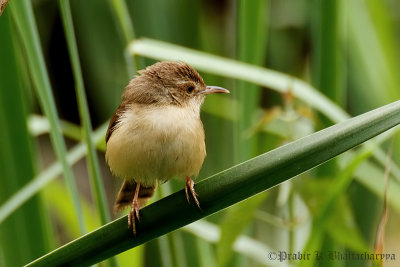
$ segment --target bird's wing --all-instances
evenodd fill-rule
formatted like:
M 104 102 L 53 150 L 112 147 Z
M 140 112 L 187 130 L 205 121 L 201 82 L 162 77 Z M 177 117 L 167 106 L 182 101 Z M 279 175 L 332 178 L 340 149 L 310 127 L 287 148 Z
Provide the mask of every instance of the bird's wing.
M 113 132 L 116 129 L 121 117 L 128 107 L 135 104 L 142 105 L 150 105 L 155 103 L 156 101 L 152 96 L 147 93 L 149 92 L 145 90 L 140 86 L 136 86 L 131 82 L 126 88 L 123 95 L 123 99 L 121 103 L 113 115 L 111 119 L 107 130 L 105 139 L 107 143 Z
M 122 102 L 115 112 L 111 118 L 106 134 L 105 139 L 106 143 L 107 143 L 112 134 L 120 120 L 121 115 L 122 115 L 126 108 L 126 104 L 123 102 Z

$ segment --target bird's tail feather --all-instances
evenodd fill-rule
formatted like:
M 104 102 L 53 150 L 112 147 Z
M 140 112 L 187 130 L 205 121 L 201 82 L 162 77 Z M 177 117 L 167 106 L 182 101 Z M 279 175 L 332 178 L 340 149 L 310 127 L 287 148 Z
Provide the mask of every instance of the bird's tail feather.
M 121 210 L 126 206 L 130 205 L 132 202 L 134 197 L 137 184 L 137 183 L 133 181 L 131 182 L 124 179 L 123 183 L 117 197 L 114 207 L 114 212 L 117 212 Z M 146 187 L 140 186 L 138 197 L 138 200 L 140 208 L 144 206 L 146 204 L 147 200 L 151 198 L 152 197 L 157 186 L 157 184 L 156 184 L 152 187 Z

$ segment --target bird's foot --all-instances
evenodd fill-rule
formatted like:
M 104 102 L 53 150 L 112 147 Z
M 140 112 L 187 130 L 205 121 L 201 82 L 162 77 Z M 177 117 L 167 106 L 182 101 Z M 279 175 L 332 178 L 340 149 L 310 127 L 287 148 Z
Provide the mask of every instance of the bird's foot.
M 197 198 L 198 195 L 197 194 L 194 189 L 194 182 L 191 178 L 187 176 L 186 179 L 185 192 L 188 203 L 190 203 L 190 199 L 189 192 L 189 190 L 197 206 L 200 210 L 202 210 L 200 206 L 200 204 Z
M 136 186 L 135 194 L 131 205 L 131 208 L 128 215 L 128 229 L 132 226 L 134 236 L 135 234 L 136 236 L 136 218 L 139 222 L 140 220 L 139 212 L 140 208 L 138 201 L 138 195 L 140 187 L 140 183 L 139 182 Z

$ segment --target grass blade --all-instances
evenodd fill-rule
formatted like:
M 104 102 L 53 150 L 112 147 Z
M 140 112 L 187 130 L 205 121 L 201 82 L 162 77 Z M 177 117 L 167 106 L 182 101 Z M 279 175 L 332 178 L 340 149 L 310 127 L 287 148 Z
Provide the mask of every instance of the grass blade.
M 238 60 L 249 63 L 256 65 L 262 65 L 265 59 L 267 43 L 267 36 L 268 0 L 259 0 L 255 1 L 237 1 L 238 23 Z M 257 155 L 258 148 L 257 135 L 247 139 L 244 134 L 254 123 L 260 103 L 261 99 L 261 88 L 257 85 L 241 81 L 237 81 L 237 87 L 234 93 L 241 108 L 236 109 L 239 118 L 235 125 L 235 162 L 238 163 Z
M 126 45 L 130 42 L 128 41 L 135 39 L 135 33 L 132 20 L 129 14 L 128 8 L 126 4 L 125 0 L 111 0 L 111 4 L 112 10 L 117 21 L 120 29 L 122 30 L 122 34 L 124 38 L 125 44 Z M 135 55 L 131 56 L 129 53 L 125 53 L 124 55 L 127 67 L 129 77 L 132 77 L 139 68 L 139 64 L 137 59 Z
M 282 263 L 278 261 L 269 260 L 266 256 L 266 253 L 275 250 L 254 239 L 248 237 L 244 235 L 240 235 L 236 240 L 233 245 L 233 250 L 246 256 L 255 261 L 262 266 L 291 266 L 286 263 Z M 194 223 L 188 225 L 182 228 L 182 230 L 186 231 L 208 242 L 212 243 L 216 243 L 220 240 L 221 232 L 218 226 L 204 220 L 201 220 Z
M 89 111 L 84 85 L 77 47 L 69 1 L 67 0 L 59 0 L 64 29 L 69 50 L 75 82 L 75 86 L 79 111 L 82 127 L 84 137 L 87 147 L 87 161 L 89 168 L 89 172 L 91 181 L 92 189 L 102 224 L 107 223 L 110 219 L 110 215 L 101 175 L 99 163 L 96 152 L 92 134 L 92 125 L 90 119 Z
M 10 3 L 10 8 L 19 31 L 26 51 L 27 60 L 40 104 L 50 124 L 50 137 L 56 154 L 62 166 L 64 175 L 73 203 L 81 233 L 86 233 L 86 228 L 84 222 L 82 211 L 79 201 L 78 193 L 71 167 L 68 164 L 66 154 L 66 146 L 61 134 L 59 118 L 51 88 L 49 77 L 47 72 L 34 17 L 31 2 L 29 1 L 14 1 Z
M 260 192 L 277 185 L 297 175 L 317 166 L 334 157 L 399 124 L 400 124 L 400 100 L 330 127 L 281 147 L 226 170 L 198 183 L 196 187 L 202 207 L 202 212 L 186 202 L 184 190 L 175 193 L 142 209 L 141 214 L 141 221 L 137 226 L 138 235 L 134 237 L 127 227 L 127 216 L 120 218 L 46 255 L 31 263 L 30 266 L 49 265 L 57 265 L 92 264 L 131 248 L 221 210 Z
M 30 181 L 36 172 L 36 161 L 33 143 L 26 124 L 28 103 L 24 90 L 25 85 L 20 78 L 21 73 L 18 67 L 19 59 L 16 53 L 18 47 L 14 39 L 11 23 L 10 13 L 7 11 L 0 20 L 0 36 L 2 36 L 0 54 L 0 125 L 1 129 L 0 134 L 0 201 L 1 205 L 24 185 Z M 16 212 L 0 225 L 0 265 L 9 266 L 21 266 L 31 261 L 50 249 L 53 245 L 51 240 L 50 231 L 46 228 L 49 218 L 44 209 L 40 196 L 36 196 L 27 202 Z M 34 242 L 35 246 L 29 245 Z
M 332 212 L 333 206 L 338 200 L 338 198 L 347 188 L 350 184 L 352 180 L 352 176 L 359 164 L 360 164 L 369 157 L 371 153 L 370 151 L 366 151 L 366 152 L 358 154 L 346 167 L 341 174 L 335 181 L 335 185 L 330 188 L 324 201 L 320 209 L 313 220 L 311 234 L 307 242 L 303 251 L 321 251 L 321 247 L 324 239 L 325 225 L 329 220 L 329 216 Z M 311 262 L 307 261 L 307 262 L 304 261 L 300 262 L 300 266 L 307 266 L 311 263 L 312 265 L 316 259 L 314 257 Z
M 61 163 L 58 161 L 51 165 L 35 177 L 28 183 L 23 186 L 19 191 L 14 194 L 5 202 L 1 205 L 0 210 L 0 223 L 3 221 L 11 214 L 15 211 L 24 203 L 36 194 L 47 184 L 61 174 L 63 170 Z M 87 151 L 85 143 L 81 142 L 71 149 L 67 154 L 66 159 L 68 164 L 72 165 L 85 156 Z M 108 123 L 105 123 L 94 132 L 93 137 L 95 143 L 99 142 L 100 140 L 104 140 L 104 135 L 108 125 Z
M 340 53 L 341 51 L 341 28 L 339 10 L 340 1 L 320 1 L 318 0 L 313 2 L 314 14 L 314 23 L 312 23 L 314 38 L 311 39 L 314 41 L 313 47 L 315 47 L 315 55 L 313 55 L 313 75 L 314 85 L 318 88 L 335 103 L 342 104 L 346 103 L 345 100 L 345 90 L 343 75 L 344 64 L 343 64 Z
M 192 65 L 199 70 L 209 72 L 214 74 L 250 82 L 255 84 L 273 89 L 281 93 L 291 91 L 296 97 L 307 103 L 335 122 L 343 121 L 349 118 L 349 115 L 345 113 L 342 109 L 312 87 L 308 84 L 301 80 L 289 75 L 244 63 L 234 60 L 225 58 L 167 43 L 150 39 L 138 39 L 130 43 L 128 49 L 130 53 L 160 60 L 182 60 Z
M 254 1 L 237 1 L 237 38 L 238 42 L 237 54 L 237 58 L 241 61 L 257 65 L 263 65 L 266 54 L 269 12 L 268 0 L 258 0 Z M 245 135 L 254 124 L 257 117 L 261 99 L 261 89 L 258 85 L 238 80 L 233 94 L 239 104 L 239 108 L 228 113 L 238 113 L 238 119 L 234 125 L 234 161 L 236 164 L 252 158 L 260 153 L 260 149 L 259 134 L 254 134 L 250 136 Z M 260 206 L 267 195 L 263 194 L 250 198 L 236 206 L 227 210 L 221 224 L 221 237 L 217 246 L 217 260 L 218 266 L 228 266 L 228 262 L 232 264 L 232 257 L 235 264 L 244 265 L 248 265 L 247 260 L 240 255 L 234 255 L 232 248 L 236 239 L 245 229 L 251 221 L 255 210 Z

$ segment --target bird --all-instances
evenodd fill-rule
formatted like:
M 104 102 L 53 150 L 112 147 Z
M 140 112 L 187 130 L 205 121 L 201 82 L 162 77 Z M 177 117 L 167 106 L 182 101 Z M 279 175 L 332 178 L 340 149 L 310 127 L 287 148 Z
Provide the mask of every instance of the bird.
M 134 236 L 136 233 L 136 220 L 140 221 L 139 211 L 153 195 L 157 185 L 175 177 L 186 181 L 185 188 L 186 200 L 190 203 L 190 194 L 198 208 L 201 210 L 200 204 L 195 191 L 193 178 L 197 177 L 204 161 L 206 154 L 205 137 L 204 128 L 200 116 L 200 109 L 207 95 L 219 93 L 230 93 L 227 89 L 216 86 L 207 86 L 198 72 L 187 63 L 180 61 L 160 61 L 140 71 L 128 84 L 122 95 L 122 101 L 112 116 L 105 136 L 106 144 L 105 159 L 114 176 L 123 178 L 123 183 L 115 201 L 114 210 L 116 212 L 130 205 L 130 210 L 128 214 L 128 228 L 132 228 Z

